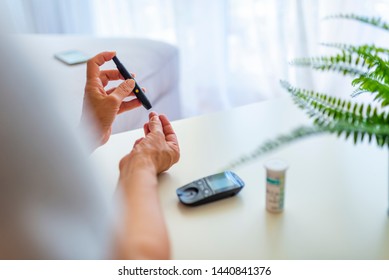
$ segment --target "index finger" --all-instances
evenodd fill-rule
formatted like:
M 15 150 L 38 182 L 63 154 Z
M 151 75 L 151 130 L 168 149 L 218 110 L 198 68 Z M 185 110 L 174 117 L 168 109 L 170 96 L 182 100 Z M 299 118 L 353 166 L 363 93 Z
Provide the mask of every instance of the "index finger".
M 100 79 L 101 80 L 104 87 L 108 84 L 109 81 L 120 80 L 124 80 L 124 79 L 118 70 L 112 69 L 114 70 L 101 70 L 99 75 Z
M 95 78 L 100 76 L 100 68 L 98 68 L 106 62 L 111 60 L 116 54 L 116 52 L 103 52 L 98 54 L 89 60 L 88 59 L 87 66 L 87 78 Z

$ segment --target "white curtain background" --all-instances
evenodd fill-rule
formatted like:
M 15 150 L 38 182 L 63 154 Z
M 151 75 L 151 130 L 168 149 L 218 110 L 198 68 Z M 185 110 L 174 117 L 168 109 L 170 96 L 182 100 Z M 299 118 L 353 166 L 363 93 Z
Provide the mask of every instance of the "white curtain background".
M 387 20 L 389 13 L 389 0 L 383 0 L 247 0 L 53 0 L 5 0 L 13 20 L 16 31 L 23 33 L 64 33 L 87 34 L 98 36 L 115 36 L 144 37 L 164 41 L 177 46 L 180 50 L 181 70 L 181 92 L 183 111 L 185 117 L 219 110 L 285 95 L 279 84 L 279 79 L 286 79 L 296 84 L 302 84 L 306 87 L 335 94 L 348 90 L 341 86 L 342 81 L 331 76 L 331 82 L 324 78 L 332 74 L 322 74 L 318 76 L 310 70 L 302 70 L 288 65 L 288 61 L 297 57 L 319 55 L 326 51 L 319 43 L 324 42 L 359 43 L 374 42 L 378 45 L 389 47 L 389 33 L 350 21 L 330 20 L 322 20 L 327 15 L 343 13 L 353 13 L 369 16 L 380 16 Z

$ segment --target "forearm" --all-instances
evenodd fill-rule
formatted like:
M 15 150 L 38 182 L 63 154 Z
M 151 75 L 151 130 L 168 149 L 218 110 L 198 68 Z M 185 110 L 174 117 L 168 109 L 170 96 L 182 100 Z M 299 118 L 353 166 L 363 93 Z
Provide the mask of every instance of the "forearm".
M 125 176 L 121 176 L 119 184 L 124 201 L 124 213 L 119 232 L 117 246 L 117 258 L 124 259 L 166 259 L 170 258 L 170 249 L 168 236 L 166 227 L 159 200 L 157 185 L 157 178 L 154 171 L 149 168 L 134 168 L 126 172 Z

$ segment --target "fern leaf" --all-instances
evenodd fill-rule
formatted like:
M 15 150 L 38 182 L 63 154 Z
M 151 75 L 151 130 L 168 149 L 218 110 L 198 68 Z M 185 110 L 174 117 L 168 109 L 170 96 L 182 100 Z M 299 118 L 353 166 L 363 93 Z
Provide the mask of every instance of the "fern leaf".
M 374 55 L 378 55 L 382 54 L 384 56 L 388 56 L 389 54 L 389 50 L 388 48 L 378 47 L 373 44 L 366 44 L 358 46 L 336 43 L 321 43 L 321 45 L 327 47 L 334 48 L 350 53 L 368 53 Z
M 369 142 L 374 136 L 379 146 L 383 146 L 387 142 L 385 137 L 389 137 L 389 113 L 386 112 L 378 113 L 376 106 L 373 111 L 371 105 L 365 106 L 362 104 L 354 103 L 337 98 L 314 92 L 303 89 L 299 89 L 292 86 L 287 81 L 282 81 L 281 84 L 291 94 L 293 99 L 298 106 L 307 112 L 310 117 L 314 119 L 314 124 L 322 130 L 337 134 L 337 136 L 345 135 L 346 140 L 352 134 L 355 144 L 363 140 L 365 134 L 369 134 Z
M 286 81 L 281 81 L 281 85 L 290 93 L 297 106 L 304 110 L 313 121 L 314 127 L 301 127 L 286 135 L 282 135 L 259 146 L 254 152 L 243 157 L 225 169 L 230 169 L 256 158 L 275 149 L 304 137 L 326 132 L 335 134 L 339 137 L 343 135 L 347 140 L 350 136 L 355 144 L 366 140 L 370 142 L 374 139 L 379 147 L 389 146 L 389 110 L 383 111 L 369 104 L 366 106 L 324 94 L 294 87 Z M 375 93 L 375 99 L 381 102 L 381 107 L 389 106 L 389 49 L 369 44 L 357 46 L 333 43 L 321 45 L 338 49 L 339 53 L 331 56 L 327 56 L 295 59 L 291 63 L 292 65 L 310 67 L 316 70 L 337 72 L 355 77 L 352 84 L 358 88 L 351 95 L 356 96 L 365 92 Z M 366 17 L 353 14 L 336 14 L 324 19 L 345 19 L 354 20 L 389 31 L 389 25 L 379 17 Z
M 380 124 L 376 124 L 370 122 L 358 123 L 339 121 L 330 124 L 322 130 L 327 130 L 331 133 L 335 133 L 339 136 L 345 134 L 347 140 L 347 135 L 354 134 L 362 135 L 369 134 L 369 142 L 371 142 L 374 135 L 375 140 L 378 146 L 383 147 L 385 143 L 389 148 L 389 142 L 384 141 L 389 135 L 389 123 L 384 124 L 378 123 Z M 355 143 L 361 142 L 363 139 L 363 137 L 354 138 Z
M 344 19 L 355 20 L 363 23 L 389 31 L 389 24 L 384 21 L 379 17 L 372 17 L 362 16 L 354 14 L 339 14 L 335 15 L 332 15 L 325 18 L 326 19 Z
M 294 87 L 285 81 L 281 81 L 281 85 L 291 94 L 294 101 L 299 107 L 306 111 L 309 116 L 314 119 L 315 124 L 324 127 L 329 127 L 330 129 L 331 124 L 342 123 L 348 123 L 351 125 L 358 125 L 363 124 L 366 126 L 374 126 L 379 125 L 383 127 L 388 126 L 387 115 L 383 114 L 384 113 L 378 114 L 376 107 L 371 115 L 371 106 L 366 107 L 362 104 L 353 103 L 348 101 L 307 90 Z
M 362 76 L 353 80 L 352 84 L 359 87 L 358 90 L 360 91 L 364 91 L 376 94 L 375 99 L 376 100 L 381 101 L 381 105 L 384 107 L 388 105 L 389 103 L 389 85 L 384 83 L 383 83 L 375 78 L 375 74 L 373 73 L 374 74 L 364 75 Z
M 298 140 L 311 136 L 320 134 L 326 132 L 326 130 L 320 127 L 314 126 L 302 126 L 295 129 L 288 134 L 281 135 L 273 139 L 269 140 L 265 142 L 259 146 L 252 152 L 248 154 L 244 155 L 221 170 L 228 170 L 233 169 L 241 165 L 252 161 L 266 154 L 274 151 L 288 144 L 290 144 Z
M 289 63 L 292 65 L 308 67 L 311 67 L 316 70 L 326 71 L 330 71 L 342 73 L 344 75 L 349 75 L 353 77 L 360 76 L 365 74 L 367 70 L 359 61 L 358 57 L 353 57 L 344 53 L 345 54 L 339 54 L 335 56 L 329 56 L 306 58 L 295 59 Z
M 337 45 L 333 44 L 330 46 L 335 46 L 341 49 L 343 53 L 331 56 L 327 56 L 295 59 L 289 64 L 297 66 L 307 66 L 317 70 L 328 71 L 333 71 L 341 73 L 344 75 L 349 75 L 354 77 L 363 76 L 367 76 L 367 74 L 371 77 L 389 84 L 389 49 L 377 48 L 373 45 L 363 45 L 358 47 L 354 47 L 346 45 Z M 381 57 L 377 54 L 381 52 L 386 54 Z

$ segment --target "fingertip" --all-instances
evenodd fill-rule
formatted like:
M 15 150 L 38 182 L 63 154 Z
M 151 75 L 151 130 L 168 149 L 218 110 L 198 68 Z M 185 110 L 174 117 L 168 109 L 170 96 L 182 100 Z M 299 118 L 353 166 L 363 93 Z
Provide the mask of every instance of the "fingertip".
M 149 115 L 149 121 L 148 125 L 150 132 L 163 132 L 162 124 L 157 113 L 153 112 L 152 111 Z
M 159 117 L 162 124 L 165 126 L 165 125 L 169 125 L 170 124 L 170 120 L 169 119 L 165 114 L 161 114 Z
M 153 111 L 149 113 L 149 118 L 150 120 L 154 117 L 159 115 L 155 112 Z
M 164 114 L 160 114 L 159 117 L 164 119 L 168 120 L 168 119 L 167 115 Z
M 109 61 L 113 59 L 112 58 L 116 55 L 116 52 L 112 51 L 104 51 L 106 52 L 102 52 L 101 54 L 103 57 L 105 61 Z

